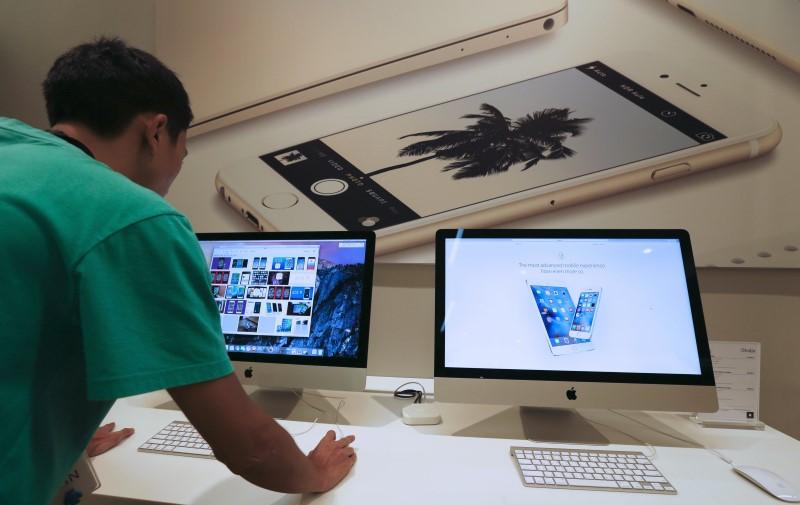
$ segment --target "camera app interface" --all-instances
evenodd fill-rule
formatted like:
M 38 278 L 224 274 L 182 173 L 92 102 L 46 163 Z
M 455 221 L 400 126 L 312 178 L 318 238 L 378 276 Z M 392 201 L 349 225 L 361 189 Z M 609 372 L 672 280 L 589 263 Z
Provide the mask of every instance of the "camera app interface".
M 544 192 L 555 184 L 657 156 L 725 138 L 724 135 L 601 62 L 597 61 L 489 90 L 260 155 L 266 170 L 274 171 L 347 230 L 376 230 L 534 189 Z
M 208 262 L 211 282 L 211 292 L 216 302 L 227 349 L 234 352 L 329 357 L 357 357 L 358 351 L 366 246 L 364 240 L 326 240 L 322 241 L 251 241 L 247 242 L 201 241 L 201 246 Z

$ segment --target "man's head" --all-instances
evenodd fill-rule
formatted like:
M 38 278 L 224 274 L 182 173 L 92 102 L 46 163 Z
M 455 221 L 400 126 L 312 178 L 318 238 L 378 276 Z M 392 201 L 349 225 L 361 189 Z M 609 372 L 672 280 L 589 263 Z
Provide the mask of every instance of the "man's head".
M 119 39 L 100 38 L 94 42 L 80 45 L 61 55 L 52 66 L 43 84 L 44 95 L 50 124 L 57 130 L 64 125 L 77 127 L 81 131 L 88 132 L 95 145 L 88 145 L 93 151 L 100 145 L 114 144 L 116 151 L 105 160 L 100 152 L 98 158 L 142 185 L 164 194 L 180 169 L 185 152 L 185 133 L 193 117 L 186 92 L 176 75 L 149 53 L 128 46 Z M 77 138 L 85 143 L 86 138 Z

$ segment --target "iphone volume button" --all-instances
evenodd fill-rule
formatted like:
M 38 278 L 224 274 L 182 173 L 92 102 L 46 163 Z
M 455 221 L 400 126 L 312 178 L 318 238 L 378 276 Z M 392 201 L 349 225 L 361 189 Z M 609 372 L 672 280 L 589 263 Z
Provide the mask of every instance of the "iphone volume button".
M 687 163 L 681 163 L 679 164 L 670 166 L 654 170 L 651 174 L 651 179 L 654 181 L 658 181 L 688 175 L 691 171 L 691 166 Z

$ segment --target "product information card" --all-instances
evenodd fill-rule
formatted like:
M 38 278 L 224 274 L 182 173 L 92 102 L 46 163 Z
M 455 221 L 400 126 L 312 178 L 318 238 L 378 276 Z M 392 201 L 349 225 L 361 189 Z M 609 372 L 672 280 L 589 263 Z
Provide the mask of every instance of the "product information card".
M 714 413 L 701 413 L 697 415 L 697 420 L 702 423 L 708 425 L 720 424 L 753 427 L 760 426 L 759 417 L 760 365 L 760 342 L 709 341 L 720 410 Z

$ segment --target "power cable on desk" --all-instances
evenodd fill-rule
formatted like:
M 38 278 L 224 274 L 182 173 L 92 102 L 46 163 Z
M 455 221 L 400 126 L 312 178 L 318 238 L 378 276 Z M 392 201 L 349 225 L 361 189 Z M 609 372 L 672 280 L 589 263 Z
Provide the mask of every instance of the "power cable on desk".
M 664 431 L 651 426 L 632 417 L 626 415 L 616 410 L 610 409 L 611 412 L 627 419 L 655 432 L 698 448 L 701 448 L 713 454 L 726 463 L 732 466 L 734 465 L 732 460 L 716 450 L 706 446 L 696 441 L 687 439 L 673 435 Z M 632 436 L 627 433 L 623 432 L 627 435 Z
M 413 403 L 417 404 L 421 403 L 427 394 L 424 387 L 421 383 L 414 381 L 410 381 L 402 384 L 395 389 L 393 395 L 395 397 L 405 399 L 414 398 Z M 418 385 L 420 389 L 400 389 L 409 385 Z
M 320 414 L 325 414 L 326 410 L 312 404 L 303 397 L 304 395 L 315 396 L 326 399 L 335 399 L 339 400 L 335 412 L 335 418 L 333 423 L 336 427 L 340 438 L 344 437 L 343 432 L 338 422 L 341 408 L 346 404 L 344 397 L 337 397 L 305 392 L 301 393 L 295 390 L 292 390 L 299 400 Z M 305 434 L 311 431 L 316 425 L 320 418 L 318 415 L 309 427 L 303 431 L 295 433 L 289 433 L 293 436 L 297 436 Z

